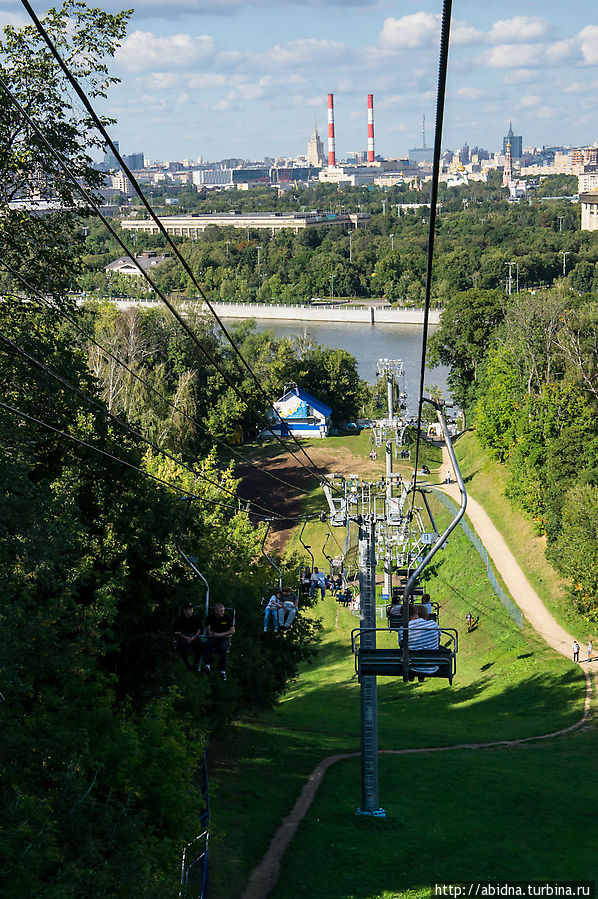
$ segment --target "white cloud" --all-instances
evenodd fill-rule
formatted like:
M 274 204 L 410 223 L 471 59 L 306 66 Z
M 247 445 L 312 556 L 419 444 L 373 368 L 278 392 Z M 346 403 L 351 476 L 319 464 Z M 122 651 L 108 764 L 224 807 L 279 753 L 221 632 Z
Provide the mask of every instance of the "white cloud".
M 161 71 L 172 69 L 182 69 L 189 68 L 213 58 L 216 52 L 215 40 L 209 36 L 192 37 L 188 34 L 177 34 L 170 37 L 159 37 L 150 32 L 138 31 L 131 32 L 115 55 L 116 62 L 124 69 L 131 72 L 149 71 L 153 69 Z
M 568 39 L 551 43 L 531 44 L 522 44 L 516 43 L 499 45 L 491 49 L 482 59 L 485 65 L 490 68 L 513 68 L 520 69 L 524 67 L 549 67 L 564 63 L 570 60 L 575 51 L 575 40 Z
M 337 61 L 346 61 L 350 53 L 349 48 L 341 42 L 314 38 L 297 40 L 282 44 L 278 44 L 259 56 L 266 64 L 279 68 L 287 68 L 291 66 L 299 66 L 303 67 L 314 63 L 322 66 Z
M 598 64 L 598 26 L 594 25 L 588 25 L 579 33 L 578 37 L 581 42 L 581 51 L 585 64 L 594 65 Z
M 547 34 L 549 30 L 549 22 L 539 17 L 515 16 L 509 19 L 499 20 L 494 23 L 489 34 L 489 40 L 494 43 L 502 44 L 511 43 L 527 43 L 542 40 Z
M 452 92 L 452 95 L 465 100 L 477 100 L 485 95 L 485 91 L 468 86 L 463 86 Z
M 525 94 L 520 98 L 519 105 L 522 108 L 530 108 L 538 106 L 541 102 L 542 98 L 540 96 L 533 94 Z
M 414 49 L 426 46 L 432 47 L 438 44 L 439 39 L 441 16 L 437 14 L 421 11 L 416 13 L 406 15 L 400 18 L 388 17 L 384 22 L 379 37 L 379 43 L 383 48 L 391 50 L 406 49 Z

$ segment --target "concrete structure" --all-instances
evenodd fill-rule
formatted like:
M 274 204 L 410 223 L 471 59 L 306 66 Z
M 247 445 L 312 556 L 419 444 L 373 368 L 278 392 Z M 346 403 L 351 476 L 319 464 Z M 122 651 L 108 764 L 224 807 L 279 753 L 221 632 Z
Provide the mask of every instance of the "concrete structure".
M 318 178 L 321 183 L 333 183 L 340 187 L 347 186 L 357 187 L 372 184 L 379 171 L 375 168 L 341 165 L 329 166 L 319 172 Z
M 341 307 L 334 306 L 286 305 L 211 302 L 211 306 L 220 318 L 239 319 L 256 319 L 268 321 L 339 322 L 350 324 L 373 325 L 377 323 L 401 326 L 422 326 L 424 314 L 423 309 L 364 306 L 360 307 L 347 306 Z M 154 299 L 119 298 L 103 298 L 113 303 L 119 308 L 129 308 L 138 306 L 145 308 L 161 308 L 163 303 Z M 429 324 L 433 327 L 440 324 L 441 310 L 431 309 L 429 315 Z M 185 300 L 180 305 L 184 315 L 186 308 L 204 304 L 197 300 Z M 87 299 L 82 296 L 76 299 L 77 305 L 83 305 Z
M 367 213 L 327 213 L 313 211 L 304 213 L 251 213 L 247 214 L 223 213 L 200 215 L 161 216 L 160 221 L 168 232 L 175 236 L 196 238 L 209 227 L 233 227 L 239 229 L 258 229 L 269 230 L 273 234 L 278 231 L 292 229 L 297 233 L 301 230 L 312 228 L 338 225 L 363 229 L 368 229 L 371 216 Z M 150 219 L 125 219 L 122 223 L 123 230 L 153 234 L 159 234 L 159 227 Z
M 111 176 L 111 186 L 113 190 L 117 191 L 125 196 L 132 196 L 134 192 L 130 182 L 125 173 L 121 170 Z
M 594 190 L 586 193 L 580 193 L 581 211 L 581 230 L 594 231 L 598 231 L 598 190 Z
M 261 434 L 266 436 L 270 431 L 284 437 L 293 434 L 298 437 L 327 437 L 329 432 L 332 409 L 306 391 L 294 384 L 290 384 L 281 398 L 273 404 L 274 408 L 283 422 L 273 413 L 270 414 L 271 427 Z
M 594 167 L 584 166 L 585 172 L 578 174 L 578 193 L 580 194 L 592 191 L 598 187 L 598 166 Z

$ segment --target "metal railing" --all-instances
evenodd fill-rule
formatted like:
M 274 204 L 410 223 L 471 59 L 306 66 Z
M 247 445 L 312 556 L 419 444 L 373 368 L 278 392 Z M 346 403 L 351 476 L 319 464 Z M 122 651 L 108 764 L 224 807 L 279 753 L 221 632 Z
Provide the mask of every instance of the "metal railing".
M 485 564 L 487 576 L 498 598 L 510 616 L 515 622 L 521 630 L 524 622 L 521 610 L 515 604 L 500 584 L 496 575 L 492 568 L 487 550 L 480 539 L 467 523 L 463 518 L 459 524 L 469 540 L 476 549 Z M 440 491 L 434 491 L 434 494 L 451 513 L 454 514 L 454 503 L 450 498 Z

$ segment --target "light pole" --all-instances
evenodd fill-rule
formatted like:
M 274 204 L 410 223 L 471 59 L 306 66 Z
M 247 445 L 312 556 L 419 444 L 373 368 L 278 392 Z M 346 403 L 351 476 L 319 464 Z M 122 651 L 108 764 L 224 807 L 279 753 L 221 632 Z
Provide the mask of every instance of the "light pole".
M 258 279 L 259 281 L 260 271 L 260 252 L 262 248 L 261 246 L 256 246 L 257 252 L 257 267 Z
M 230 240 L 226 240 L 226 255 L 228 258 L 229 254 L 229 250 Z
M 394 233 L 392 233 L 389 235 L 391 239 L 391 251 L 394 252 Z
M 352 263 L 352 237 L 353 231 L 349 231 L 349 243 L 350 259 L 350 263 Z
M 562 228 L 563 216 L 557 216 L 557 218 L 559 222 L 559 232 L 562 232 Z
M 511 262 L 507 262 L 506 265 L 508 266 L 509 270 L 507 285 L 507 294 L 511 296 L 512 290 L 512 267 L 515 263 Z
M 563 276 L 566 276 L 566 256 L 569 255 L 569 251 L 565 252 L 566 251 L 560 251 L 562 252 L 563 260 Z
M 331 274 L 331 300 L 334 300 L 334 272 L 332 269 Z

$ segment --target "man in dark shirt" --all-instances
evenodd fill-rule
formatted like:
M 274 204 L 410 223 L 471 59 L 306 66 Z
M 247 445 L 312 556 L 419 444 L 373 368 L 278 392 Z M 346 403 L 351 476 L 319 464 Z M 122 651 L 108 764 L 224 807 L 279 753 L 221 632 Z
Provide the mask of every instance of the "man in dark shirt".
M 192 602 L 186 602 L 182 608 L 182 612 L 176 620 L 174 626 L 174 632 L 177 639 L 176 647 L 186 665 L 189 670 L 199 670 L 204 647 L 203 628 L 203 622 L 200 616 L 194 613 L 194 608 Z M 188 660 L 191 652 L 193 659 L 193 664 Z
M 205 669 L 210 670 L 213 653 L 217 650 L 219 659 L 219 669 L 222 680 L 226 682 L 226 658 L 231 636 L 236 632 L 232 622 L 232 617 L 226 612 L 223 603 L 218 603 L 214 608 L 214 612 L 206 617 L 206 627 L 207 641 L 205 649 Z

